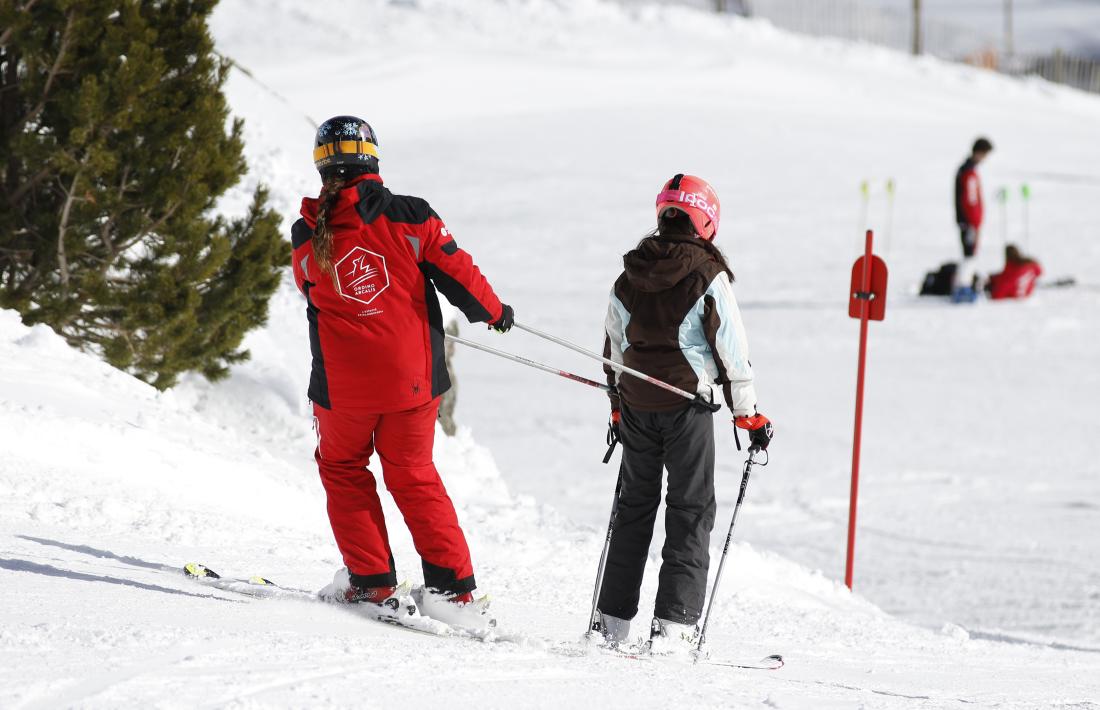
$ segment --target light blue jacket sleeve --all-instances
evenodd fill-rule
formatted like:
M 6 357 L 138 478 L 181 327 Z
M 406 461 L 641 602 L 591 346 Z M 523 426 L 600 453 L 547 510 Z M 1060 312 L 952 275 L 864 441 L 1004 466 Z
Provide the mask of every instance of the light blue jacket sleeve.
M 624 362 L 623 354 L 629 347 L 626 332 L 630 317 L 630 313 L 612 290 L 609 299 L 609 304 L 605 324 L 605 337 L 604 356 L 619 364 Z M 617 387 L 622 373 L 605 364 L 604 368 L 609 386 Z M 617 405 L 617 397 L 612 396 L 612 402 Z
M 713 351 L 713 356 L 721 374 L 727 382 L 724 388 L 728 406 L 736 416 L 750 416 L 756 412 L 757 400 L 754 385 L 754 376 L 749 357 L 749 349 L 741 314 L 727 273 L 723 271 L 711 283 L 706 293 L 712 302 L 713 315 L 706 327 Z

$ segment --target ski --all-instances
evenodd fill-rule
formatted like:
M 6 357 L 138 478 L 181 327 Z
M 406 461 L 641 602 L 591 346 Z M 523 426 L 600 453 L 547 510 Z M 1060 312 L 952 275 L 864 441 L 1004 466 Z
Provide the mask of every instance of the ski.
M 782 655 L 774 654 L 765 657 L 754 663 L 745 663 L 730 661 L 722 659 L 707 659 L 702 662 L 712 665 L 744 669 L 759 670 L 778 670 L 785 666 L 785 661 Z
M 608 649 L 608 654 L 631 660 L 673 663 L 684 665 L 707 665 L 748 670 L 763 670 L 774 671 L 784 667 L 785 663 L 783 656 L 779 654 L 769 655 L 755 662 L 749 662 L 707 657 L 695 659 L 651 654 L 642 649 L 632 650 L 622 650 Z
M 283 587 L 263 577 L 257 576 L 246 578 L 225 577 L 199 563 L 187 563 L 183 568 L 184 574 L 192 580 L 209 587 L 257 598 L 290 598 L 314 601 L 322 601 L 315 593 L 304 590 Z
M 191 580 L 212 588 L 261 599 L 288 599 L 329 604 L 343 608 L 361 618 L 419 634 L 447 638 L 457 638 L 489 642 L 511 639 L 496 634 L 494 628 L 483 631 L 455 626 L 427 616 L 391 616 L 374 612 L 369 605 L 347 604 L 325 598 L 315 592 L 281 586 L 264 577 L 226 577 L 199 563 L 186 563 L 182 572 Z
M 1078 285 L 1076 278 L 1072 277 L 1063 277 L 1053 280 L 1041 280 L 1036 283 L 1036 287 L 1041 289 L 1060 288 L 1074 287 Z
M 606 656 L 627 660 L 647 662 L 668 663 L 686 666 L 697 665 L 709 665 L 737 669 L 773 671 L 785 667 L 785 658 L 779 654 L 768 655 L 757 661 L 746 661 L 733 659 L 706 657 L 698 659 L 682 656 L 653 654 L 646 649 L 645 644 L 630 645 L 611 648 L 601 645 L 592 646 L 587 640 L 579 647 L 553 649 L 553 653 L 574 657 L 591 656 L 594 650 Z

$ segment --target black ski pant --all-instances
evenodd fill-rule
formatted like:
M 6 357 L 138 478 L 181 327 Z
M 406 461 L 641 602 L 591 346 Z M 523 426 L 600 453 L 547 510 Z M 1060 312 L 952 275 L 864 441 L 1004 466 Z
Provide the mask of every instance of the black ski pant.
M 966 223 L 960 222 L 958 226 L 960 230 L 960 239 L 964 257 L 971 258 L 975 256 L 977 250 L 979 233 L 975 227 Z
M 671 412 L 641 412 L 623 405 L 620 429 L 623 447 L 621 474 L 623 480 L 603 584 L 598 604 L 601 612 L 624 619 L 632 619 L 638 611 L 640 589 L 661 496 L 663 467 L 668 469 L 664 544 L 654 616 L 676 623 L 693 624 L 700 618 L 704 603 L 709 562 L 709 541 L 715 518 L 713 414 L 693 407 Z

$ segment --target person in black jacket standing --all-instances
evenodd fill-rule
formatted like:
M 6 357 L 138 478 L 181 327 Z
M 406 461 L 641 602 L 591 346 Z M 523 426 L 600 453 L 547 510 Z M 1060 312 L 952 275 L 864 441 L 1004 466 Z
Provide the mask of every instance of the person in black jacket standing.
M 715 403 L 720 393 L 734 415 L 736 427 L 748 430 L 752 443 L 766 449 L 772 435 L 769 420 L 757 411 L 753 377 L 743 325 L 732 287 L 732 272 L 714 242 L 720 217 L 719 199 L 710 185 L 697 177 L 679 174 L 667 182 L 657 198 L 658 229 L 624 257 L 624 270 L 612 289 L 605 327 L 605 356 Z M 620 374 L 608 366 L 613 426 L 618 427 L 623 446 L 622 485 L 603 584 L 598 601 L 597 628 L 611 645 L 628 639 L 630 620 L 637 614 L 642 578 L 661 495 L 663 468 L 668 474 L 663 559 L 650 634 L 651 649 L 661 653 L 694 644 L 706 592 L 710 535 L 715 517 L 713 412 L 644 381 Z

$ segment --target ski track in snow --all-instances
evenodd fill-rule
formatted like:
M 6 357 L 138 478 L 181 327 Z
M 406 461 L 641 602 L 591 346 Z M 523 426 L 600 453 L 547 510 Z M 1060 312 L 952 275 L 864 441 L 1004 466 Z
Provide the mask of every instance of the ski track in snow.
M 799 38 L 762 25 L 670 8 L 624 9 L 594 1 L 368 3 L 368 37 L 336 2 L 222 0 L 212 24 L 218 48 L 254 75 L 233 72 L 226 90 L 234 112 L 244 118 L 251 174 L 220 205 L 229 213 L 243 209 L 257 180 L 265 181 L 290 224 L 300 196 L 316 191 L 308 117 L 360 112 L 381 134 L 384 175 L 394 190 L 426 195 L 524 322 L 598 349 L 606 296 L 623 253 L 652 225 L 651 196 L 667 176 L 685 169 L 708 177 L 724 199 L 720 244 L 732 257 L 764 410 L 779 427 L 771 464 L 754 474 L 708 637 L 715 657 L 750 661 L 779 651 L 788 665 L 774 672 L 638 663 L 585 651 L 581 641 L 613 486 L 614 466 L 601 466 L 607 403 L 596 393 L 474 352 L 458 351 L 460 433 L 437 441 L 436 458 L 471 543 L 478 575 L 509 642 L 434 639 L 354 618 L 346 609 L 291 599 L 254 599 L 188 581 L 179 568 L 195 560 L 233 577 L 261 574 L 291 588 L 317 589 L 339 565 L 312 460 L 313 432 L 304 393 L 309 359 L 303 304 L 287 277 L 272 302 L 270 324 L 247 338 L 254 357 L 217 386 L 192 377 L 163 394 L 67 346 L 46 327 L 25 327 L 12 312 L 0 312 L 0 678 L 0 708 L 325 707 L 364 701 L 380 706 L 806 708 L 1100 708 L 1100 481 L 1094 432 L 1100 377 L 1096 372 L 1100 204 L 1092 187 L 1034 180 L 1030 244 L 1051 277 L 1074 274 L 1081 288 L 1040 290 L 1030 302 L 954 308 L 912 296 L 918 279 L 956 251 L 949 180 L 974 135 L 988 132 L 999 148 L 982 172 L 989 212 L 981 268 L 998 265 L 1002 222 L 992 191 L 1032 174 L 1085 173 L 1100 162 L 1100 99 L 1054 87 L 847 43 Z M 842 309 L 848 270 L 859 248 L 858 184 L 873 177 L 871 215 L 892 273 L 887 321 L 872 325 L 855 595 L 841 586 L 856 329 Z M 525 334 L 511 333 L 498 346 L 598 378 L 589 361 Z M 720 455 L 715 559 L 733 508 L 741 457 Z M 393 504 L 383 495 L 399 572 L 417 582 L 416 555 Z M 643 633 L 660 555 L 652 550 L 635 633 Z M 881 183 L 897 178 L 897 200 L 890 230 Z M 1010 203 L 1011 239 L 1023 240 L 1018 203 Z

